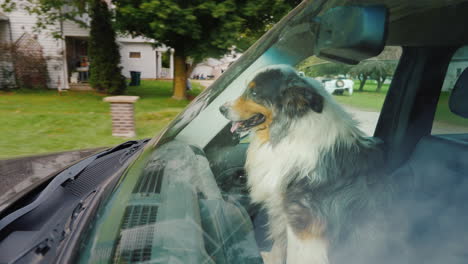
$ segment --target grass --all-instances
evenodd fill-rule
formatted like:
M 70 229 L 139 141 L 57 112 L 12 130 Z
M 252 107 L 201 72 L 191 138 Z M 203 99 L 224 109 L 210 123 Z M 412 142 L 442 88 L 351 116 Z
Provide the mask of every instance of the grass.
M 463 118 L 456 115 L 450 111 L 449 107 L 449 103 L 448 103 L 450 95 L 448 92 L 444 92 L 440 95 L 438 105 L 435 116 L 435 120 L 446 123 L 450 125 L 454 125 L 468 127 L 468 119 Z
M 12 92 L 0 92 L 0 121 L 2 125 L 0 131 L 0 158 L 5 158 L 54 152 L 116 145 L 130 139 L 124 139 L 111 136 L 111 120 L 109 110 L 109 104 L 101 101 L 106 95 L 95 92 L 82 92 L 70 91 L 60 96 L 55 90 L 20 90 Z M 141 87 L 129 87 L 128 94 L 140 96 L 140 100 L 135 104 L 135 119 L 137 134 L 136 139 L 153 137 L 165 126 L 188 104 L 188 100 L 182 101 L 177 101 L 171 98 L 172 82 L 168 81 L 143 81 Z M 381 92 L 375 92 L 377 84 L 367 83 L 362 93 L 357 91 L 351 96 L 334 96 L 340 103 L 365 110 L 380 112 L 389 85 L 384 85 Z M 436 114 L 436 120 L 452 125 L 468 126 L 468 120 L 459 117 L 450 112 L 448 105 L 449 93 L 442 93 Z M 201 85 L 193 83 L 194 90 L 190 95 L 197 95 L 201 90 Z M 360 87 L 358 81 L 354 88 Z
M 92 92 L 86 92 L 70 91 L 60 96 L 55 90 L 19 90 L 12 92 L 0 92 L 0 121 L 2 125 L 0 132 L 0 158 L 4 158 L 62 151 L 115 145 L 128 140 L 111 136 L 112 127 L 108 103 L 103 102 L 103 97 L 108 95 Z M 133 139 L 147 138 L 155 135 L 175 117 L 189 102 L 188 100 L 178 101 L 171 98 L 172 82 L 168 81 L 149 81 L 143 80 L 141 86 L 135 87 L 129 87 L 127 94 L 140 96 L 140 100 L 135 104 L 135 120 L 137 136 Z M 197 95 L 201 90 L 201 85 L 193 84 L 194 89 L 190 92 L 192 96 Z
M 343 104 L 355 107 L 360 109 L 372 111 L 380 111 L 383 105 L 385 98 L 385 96 L 388 90 L 389 86 L 388 84 L 383 84 L 381 92 L 376 92 L 377 84 L 371 83 L 367 83 L 364 87 L 364 91 L 361 92 L 357 91 L 359 87 L 359 82 L 355 82 L 354 87 L 354 92 L 352 96 L 344 95 L 346 96 L 335 96 L 335 99 L 339 102 Z
M 343 96 L 335 96 L 334 98 L 340 103 L 361 109 L 365 110 L 372 111 L 380 112 L 384 102 L 386 94 L 390 85 L 384 84 L 380 92 L 376 92 L 376 88 L 377 84 L 367 82 L 362 92 L 356 91 L 359 87 L 359 82 L 355 82 L 354 86 L 355 90 L 352 96 L 347 95 Z M 462 126 L 468 127 L 468 120 L 460 117 L 456 115 L 451 112 L 448 106 L 449 94 L 448 92 L 442 92 L 440 96 L 436 112 L 435 120 L 439 122 L 445 123 L 449 125 Z

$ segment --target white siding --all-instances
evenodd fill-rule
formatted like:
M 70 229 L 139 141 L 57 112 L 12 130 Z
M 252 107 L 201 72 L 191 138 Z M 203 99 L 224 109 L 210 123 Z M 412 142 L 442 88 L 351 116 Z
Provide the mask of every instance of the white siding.
M 47 62 L 47 66 L 49 74 L 49 80 L 48 84 L 49 88 L 56 88 L 64 85 L 63 64 L 63 59 L 64 47 L 62 40 L 53 38 L 52 32 L 60 30 L 60 24 L 52 25 L 38 33 L 33 31 L 36 21 L 36 17 L 30 15 L 25 11 L 19 9 L 6 14 L 9 18 L 11 27 L 13 42 L 17 41 L 25 32 L 37 37 L 38 42 L 42 45 L 44 56 Z
M 141 43 L 156 43 L 156 41 L 146 38 L 138 36 L 134 37 L 132 37 L 124 35 L 121 35 L 117 36 L 117 41 L 122 42 Z M 160 50 L 167 50 L 167 47 L 163 46 L 158 48 Z
M 76 37 L 88 37 L 89 35 L 89 29 L 84 27 L 83 27 L 77 23 L 70 21 L 67 20 L 62 22 L 62 32 L 63 36 Z M 81 21 L 84 23 L 89 25 L 91 19 L 90 19 L 89 15 L 85 14 L 78 16 L 75 17 L 75 20 Z M 66 6 L 62 7 L 62 12 L 65 13 L 69 12 L 76 11 L 75 7 L 69 6 Z
M 123 67 L 122 74 L 129 79 L 130 75 L 130 71 L 137 71 L 141 72 L 141 78 L 156 78 L 156 53 L 154 49 L 151 44 L 141 43 L 136 43 L 124 42 L 120 43 L 121 65 Z M 130 52 L 141 52 L 141 58 L 130 58 L 129 55 Z
M 63 35 L 65 36 L 84 37 L 88 37 L 89 35 L 89 29 L 81 27 L 81 26 L 76 23 L 69 21 L 64 21 L 63 24 Z

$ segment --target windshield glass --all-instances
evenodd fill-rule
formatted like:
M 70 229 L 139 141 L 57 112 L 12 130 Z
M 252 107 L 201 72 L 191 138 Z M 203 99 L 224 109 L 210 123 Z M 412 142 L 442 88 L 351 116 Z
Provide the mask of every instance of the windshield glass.
M 279 22 L 274 27 L 247 50 L 241 58 L 240 58 L 207 89 L 202 92 L 183 112 L 176 117 L 172 123 L 168 126 L 167 130 L 160 134 L 162 138 L 156 137 L 148 144 L 153 146 L 158 143 L 166 142 L 172 139 L 177 135 L 202 112 L 217 98 L 223 99 L 235 96 L 235 93 L 240 94 L 242 88 L 245 84 L 246 79 L 252 75 L 256 70 L 271 64 L 287 64 L 294 65 L 304 59 L 312 55 L 315 38 L 314 33 L 310 25 L 310 19 L 318 14 L 322 11 L 321 6 L 318 2 L 313 4 L 304 1 Z M 237 90 L 234 94 L 231 90 Z M 223 93 L 228 90 L 229 92 Z
M 87 234 L 83 236 L 78 263 L 140 263 L 148 261 L 157 263 L 197 263 L 263 263 L 256 241 L 252 220 L 252 214 L 257 214 L 258 208 L 250 203 L 246 192 L 243 166 L 244 144 L 238 144 L 239 148 L 237 152 L 228 152 L 234 155 L 232 166 L 226 168 L 219 162 L 216 167 L 216 161 L 204 149 L 220 131 L 227 127 L 229 121 L 220 115 L 218 109 L 220 104 L 241 94 L 247 81 L 257 69 L 274 64 L 285 64 L 294 65 L 313 53 L 314 35 L 309 25 L 310 18 L 315 16 L 320 10 L 320 6 L 304 2 L 294 10 L 263 37 L 253 46 L 212 85 L 197 98 L 157 137 L 148 143 L 145 150 L 122 178 L 109 197 L 102 204 Z

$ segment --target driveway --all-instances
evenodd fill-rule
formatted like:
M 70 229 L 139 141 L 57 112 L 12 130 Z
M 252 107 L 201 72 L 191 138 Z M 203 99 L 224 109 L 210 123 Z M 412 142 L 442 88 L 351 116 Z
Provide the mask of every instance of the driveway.
M 375 130 L 380 113 L 371 111 L 362 110 L 355 108 L 347 106 L 343 107 L 353 116 L 355 120 L 359 122 L 359 127 L 366 135 L 371 136 L 372 136 Z
M 198 83 L 202 85 L 205 89 L 209 87 L 215 80 L 201 80 L 191 79 L 190 81 Z

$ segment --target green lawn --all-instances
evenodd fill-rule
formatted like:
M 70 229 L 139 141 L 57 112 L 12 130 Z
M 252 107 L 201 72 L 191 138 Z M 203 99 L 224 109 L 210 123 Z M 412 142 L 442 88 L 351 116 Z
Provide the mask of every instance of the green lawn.
M 102 101 L 106 95 L 95 92 L 84 92 L 70 91 L 60 95 L 54 90 L 43 91 L 20 90 L 12 92 L 0 92 L 0 121 L 2 125 L 0 131 L 0 158 L 5 158 L 69 150 L 110 146 L 123 142 L 130 139 L 118 138 L 111 136 L 111 120 L 109 110 L 109 104 Z M 140 100 L 136 102 L 135 111 L 137 138 L 145 138 L 152 137 L 173 119 L 189 102 L 188 100 L 182 101 L 177 101 L 171 98 L 172 82 L 168 81 L 143 81 L 141 87 L 129 87 L 128 94 L 140 96 Z M 189 93 L 196 96 L 201 90 L 201 85 L 193 84 L 194 90 Z
M 442 122 L 453 125 L 457 125 L 461 126 L 468 127 L 468 119 L 463 118 L 456 115 L 450 111 L 448 104 L 450 94 L 448 92 L 444 92 L 440 95 L 438 105 L 436 112 L 436 116 L 435 119 Z
M 384 85 L 381 92 L 376 92 L 376 84 L 372 83 L 366 83 L 362 92 L 356 91 L 359 87 L 359 82 L 357 81 L 354 85 L 355 90 L 352 96 L 346 94 L 343 96 L 333 96 L 337 101 L 343 104 L 365 110 L 374 111 L 380 111 L 383 105 L 387 91 L 388 91 L 389 85 Z M 449 94 L 448 92 L 443 92 L 439 99 L 435 120 L 446 123 L 450 125 L 464 126 L 468 126 L 468 120 L 463 118 L 459 117 L 451 112 L 448 106 Z
M 55 90 L 20 90 L 13 92 L 0 92 L 0 121 L 2 125 L 0 129 L 0 158 L 5 158 L 70 150 L 110 146 L 129 140 L 111 136 L 111 120 L 109 110 L 109 104 L 101 101 L 106 95 L 93 92 L 76 92 L 72 91 L 59 95 Z M 152 137 L 171 121 L 188 103 L 188 101 L 176 101 L 171 98 L 172 82 L 168 81 L 143 81 L 141 87 L 129 87 L 128 94 L 140 96 L 140 100 L 136 104 L 136 118 L 137 138 L 147 138 Z M 385 85 L 380 93 L 375 92 L 376 84 L 367 83 L 363 92 L 356 92 L 351 96 L 334 96 L 340 103 L 362 109 L 373 111 L 380 111 L 389 85 Z M 468 126 L 468 121 L 451 113 L 448 107 L 448 93 L 442 93 L 435 119 L 449 124 Z M 201 85 L 193 84 L 195 90 L 190 94 L 197 95 L 201 90 Z M 359 87 L 357 82 L 355 88 Z
M 354 92 L 352 96 L 348 96 L 345 92 L 345 96 L 333 96 L 337 101 L 343 104 L 355 107 L 361 109 L 372 111 L 379 111 L 382 107 L 389 85 L 385 83 L 382 88 L 381 92 L 375 92 L 377 84 L 367 82 L 364 88 L 363 92 L 356 91 L 359 89 L 359 82 L 357 81 L 354 85 Z

